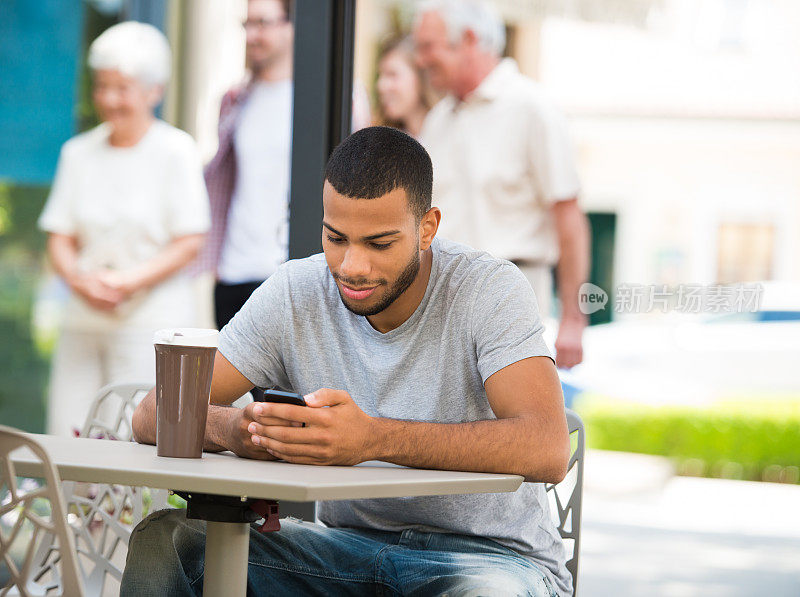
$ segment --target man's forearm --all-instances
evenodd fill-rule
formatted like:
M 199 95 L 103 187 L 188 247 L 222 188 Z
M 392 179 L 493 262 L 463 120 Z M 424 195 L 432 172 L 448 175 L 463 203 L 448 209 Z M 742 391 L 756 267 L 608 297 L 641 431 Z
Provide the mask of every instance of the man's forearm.
M 134 413 L 132 421 L 132 429 L 134 438 L 137 442 L 155 445 L 156 441 L 156 411 L 155 390 L 151 390 L 139 405 Z M 221 451 L 227 449 L 224 442 L 225 432 L 232 416 L 236 414 L 231 407 L 209 405 L 203 451 Z
M 563 479 L 569 459 L 569 441 L 563 442 L 563 435 L 537 423 L 532 416 L 454 424 L 443 424 L 375 418 L 375 432 L 371 458 L 411 467 L 476 472 L 492 472 L 524 475 L 528 481 L 557 483 Z
M 590 264 L 590 233 L 588 221 L 585 215 L 577 210 L 573 210 L 560 228 L 559 233 L 560 256 L 557 268 L 557 293 L 561 303 L 561 310 L 562 318 L 577 319 L 585 320 L 585 315 L 579 310 L 578 295 L 580 286 L 588 280 Z

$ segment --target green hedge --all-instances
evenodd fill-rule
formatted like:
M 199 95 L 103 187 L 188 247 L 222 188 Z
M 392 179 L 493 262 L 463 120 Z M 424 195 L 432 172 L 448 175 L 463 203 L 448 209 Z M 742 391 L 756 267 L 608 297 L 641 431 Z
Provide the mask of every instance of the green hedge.
M 574 407 L 583 418 L 587 429 L 587 443 L 590 448 L 666 456 L 674 460 L 679 474 L 740 479 L 775 481 L 800 483 L 800 399 L 744 400 L 720 402 L 705 408 L 695 408 L 687 406 L 650 406 L 617 401 L 596 396 L 583 396 Z

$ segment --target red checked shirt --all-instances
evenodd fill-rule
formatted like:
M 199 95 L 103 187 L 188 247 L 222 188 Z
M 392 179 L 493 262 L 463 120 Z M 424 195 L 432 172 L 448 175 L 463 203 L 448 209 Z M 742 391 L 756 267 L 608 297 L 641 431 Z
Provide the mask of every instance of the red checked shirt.
M 191 268 L 192 273 L 199 273 L 207 271 L 216 271 L 223 245 L 227 224 L 227 219 L 236 180 L 237 166 L 234 142 L 234 137 L 238 116 L 247 99 L 250 90 L 248 85 L 242 85 L 228 91 L 222 98 L 218 128 L 219 144 L 217 153 L 204 169 L 204 176 L 208 193 L 211 211 L 211 228 L 207 236 L 205 245 Z

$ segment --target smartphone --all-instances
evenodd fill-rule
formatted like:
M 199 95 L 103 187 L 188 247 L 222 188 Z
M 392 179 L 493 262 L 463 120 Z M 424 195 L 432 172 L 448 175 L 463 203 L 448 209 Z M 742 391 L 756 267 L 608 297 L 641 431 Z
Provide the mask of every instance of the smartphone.
M 264 391 L 264 396 L 263 400 L 267 402 L 272 402 L 276 403 L 289 404 L 300 406 L 307 406 L 303 396 L 297 393 L 280 391 L 278 390 L 268 389 Z

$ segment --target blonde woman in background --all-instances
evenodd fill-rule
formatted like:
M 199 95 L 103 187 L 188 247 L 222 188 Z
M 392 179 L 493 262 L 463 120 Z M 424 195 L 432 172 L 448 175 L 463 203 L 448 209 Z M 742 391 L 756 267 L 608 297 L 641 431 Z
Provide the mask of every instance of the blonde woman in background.
M 419 136 L 426 115 L 437 99 L 427 82 L 425 75 L 415 64 L 413 42 L 408 38 L 397 37 L 388 40 L 381 47 L 378 58 L 378 76 L 376 86 L 380 119 L 378 124 L 399 128 L 415 138 Z
M 53 363 L 48 411 L 48 433 L 71 435 L 82 426 L 95 392 L 109 382 L 154 381 L 153 331 L 162 326 L 196 325 L 195 298 L 192 281 L 179 272 L 196 256 L 210 223 L 208 200 L 202 174 L 202 164 L 192 137 L 153 116 L 170 74 L 171 52 L 165 36 L 151 25 L 127 21 L 109 28 L 91 44 L 87 61 L 93 73 L 93 101 L 102 124 L 67 141 L 61 151 L 54 183 L 38 226 L 48 233 L 47 252 L 53 267 L 71 290 Z

